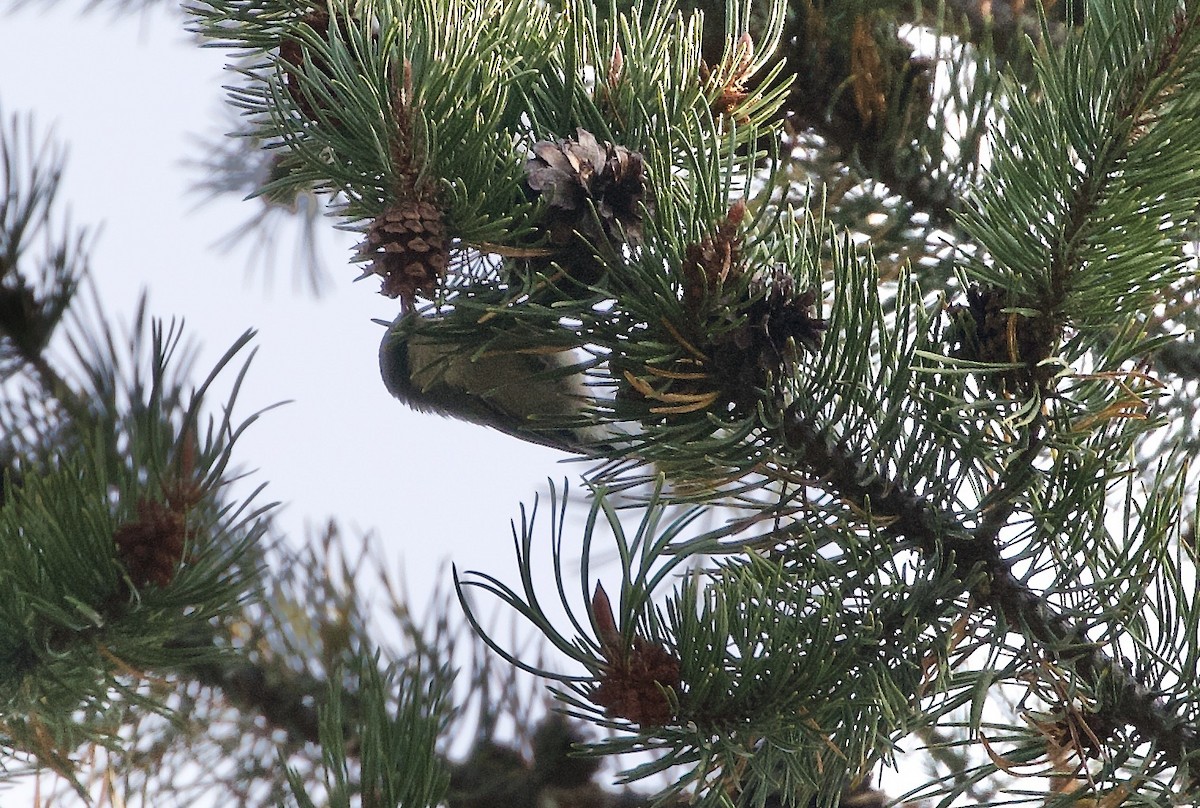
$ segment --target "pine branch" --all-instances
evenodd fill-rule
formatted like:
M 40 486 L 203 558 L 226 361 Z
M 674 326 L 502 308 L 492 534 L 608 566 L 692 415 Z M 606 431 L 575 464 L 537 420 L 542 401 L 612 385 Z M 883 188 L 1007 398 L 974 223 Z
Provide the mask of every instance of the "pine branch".
M 966 582 L 977 568 L 986 573 L 986 581 L 969 589 L 974 600 L 989 605 L 1012 633 L 1025 633 L 1038 640 L 1055 660 L 1073 669 L 1086 682 L 1104 678 L 1113 683 L 1113 701 L 1100 709 L 1117 721 L 1134 727 L 1144 739 L 1155 743 L 1170 764 L 1178 766 L 1200 751 L 1199 731 L 1165 710 L 1152 691 L 1089 641 L 1082 626 L 1073 625 L 1014 575 L 1011 563 L 1003 558 L 995 534 L 998 525 L 988 522 L 985 530 L 969 531 L 952 515 L 938 510 L 906 486 L 903 480 L 883 478 L 854 458 L 846 449 L 831 442 L 792 408 L 782 427 L 786 444 L 795 452 L 798 461 L 812 471 L 829 490 L 886 521 L 882 532 L 901 540 L 896 549 L 912 545 L 937 562 L 944 571 Z M 1038 444 L 1032 440 L 1024 458 Z
M 0 380 L 19 371 L 23 365 L 33 369 L 47 401 L 56 401 L 71 417 L 82 418 L 87 408 L 45 356 L 45 350 L 72 301 L 85 271 L 89 236 L 85 230 L 71 227 L 67 221 L 56 222 L 57 197 L 65 160 L 62 149 L 34 127 L 32 116 L 15 116 L 6 121 L 0 107 Z
M 1195 147 L 1200 129 L 1191 110 L 1196 100 L 1182 91 L 1196 74 L 1197 13 L 1166 4 L 1143 12 L 1146 18 L 1107 19 L 1121 10 L 1095 11 L 1096 20 L 1062 50 L 1047 54 L 1039 61 L 1041 84 L 1039 95 L 1014 95 L 994 165 L 961 223 L 988 253 L 988 263 L 972 261 L 969 272 L 994 287 L 1010 290 L 1010 301 L 1035 310 L 1056 324 L 1070 323 L 1081 329 L 1122 327 L 1124 318 L 1141 317 L 1147 295 L 1183 278 L 1184 264 L 1175 239 L 1162 238 L 1162 230 L 1183 228 L 1198 207 L 1191 178 L 1200 156 Z M 1132 215 L 1122 200 L 1134 189 L 1148 202 L 1145 208 Z M 1079 63 L 1093 64 L 1094 75 L 1084 78 L 1075 72 Z M 1162 172 L 1160 164 L 1167 153 L 1178 171 Z M 1153 38 L 1149 47 L 1143 42 L 1149 28 Z M 1092 108 L 1082 100 L 1095 97 Z

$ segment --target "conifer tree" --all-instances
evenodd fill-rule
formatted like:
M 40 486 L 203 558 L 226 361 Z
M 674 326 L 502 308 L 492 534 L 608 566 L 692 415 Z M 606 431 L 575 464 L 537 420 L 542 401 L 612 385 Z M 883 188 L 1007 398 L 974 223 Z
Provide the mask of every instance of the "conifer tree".
M 20 118 L 3 131 L 0 261 L 1 485 L 0 738 L 12 754 L 53 770 L 84 795 L 78 750 L 103 748 L 129 799 L 190 804 L 222 792 L 248 804 L 423 806 L 645 805 L 766 806 L 913 804 L 1168 805 L 1200 800 L 1200 638 L 1194 474 L 1196 214 L 1200 193 L 1200 4 L 1191 0 L 1096 0 L 1071 6 L 952 1 L 930 10 L 892 2 L 589 2 L 585 0 L 192 0 L 189 25 L 235 60 L 240 156 L 270 169 L 256 193 L 276 203 L 318 198 L 363 239 L 352 260 L 397 306 L 382 347 L 387 385 L 416 407 L 446 411 L 579 454 L 573 481 L 519 511 L 513 569 L 455 569 L 452 592 L 419 621 L 397 595 L 389 644 L 353 590 L 371 559 L 347 557 L 334 525 L 298 559 L 269 544 L 269 507 L 229 496 L 233 448 L 244 426 L 231 403 L 205 401 L 216 373 L 244 373 L 245 336 L 195 385 L 180 330 L 140 315 L 124 345 L 86 293 L 86 237 L 54 229 L 58 160 Z M 483 618 L 501 605 L 543 640 L 537 654 L 513 646 Z M 184 785 L 170 777 L 194 763 L 235 775 Z M 548 685 L 560 714 L 532 719 L 540 686 Z M 69 374 L 47 352 L 56 340 L 69 347 Z M 465 754 L 450 744 L 473 724 L 475 742 Z M 52 232 L 48 251 L 29 247 L 40 230 Z M 246 173 L 212 181 L 234 191 Z

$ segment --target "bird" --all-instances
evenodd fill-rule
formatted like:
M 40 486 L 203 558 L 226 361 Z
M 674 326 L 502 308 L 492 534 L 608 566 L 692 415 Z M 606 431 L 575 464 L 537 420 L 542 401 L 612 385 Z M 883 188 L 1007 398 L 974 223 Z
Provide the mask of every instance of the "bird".
M 379 357 L 381 377 L 389 393 L 417 412 L 431 413 L 489 427 L 530 442 L 578 455 L 597 455 L 596 428 L 585 425 L 585 412 L 591 399 L 584 386 L 585 379 L 576 353 L 569 350 L 539 351 L 496 350 L 474 351 L 443 334 L 436 334 L 437 318 L 409 311 L 396 318 L 381 341 Z

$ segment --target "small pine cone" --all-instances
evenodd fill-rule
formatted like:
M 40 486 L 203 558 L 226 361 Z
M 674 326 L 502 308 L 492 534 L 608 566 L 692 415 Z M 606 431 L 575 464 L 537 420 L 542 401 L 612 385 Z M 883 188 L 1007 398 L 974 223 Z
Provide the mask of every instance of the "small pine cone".
M 544 197 L 548 204 L 542 227 L 548 232 L 550 244 L 556 247 L 571 247 L 572 260 L 580 259 L 586 274 L 599 274 L 600 267 L 592 255 L 592 249 L 605 253 L 622 243 L 639 241 L 642 234 L 643 206 L 647 194 L 642 154 L 608 142 L 601 143 L 587 130 L 577 129 L 578 140 L 540 141 L 533 145 L 533 156 L 526 162 L 526 184 L 532 198 Z
M 610 653 L 610 662 L 599 684 L 590 696 L 593 703 L 604 708 L 607 714 L 629 720 L 641 726 L 665 726 L 674 722 L 676 717 L 663 688 L 669 688 L 678 694 L 681 684 L 679 659 L 665 648 L 652 644 L 643 637 L 634 637 L 631 648 L 624 654 Z
M 37 355 L 44 348 L 56 323 L 57 317 L 56 306 L 45 304 L 32 289 L 26 285 L 22 276 L 14 272 L 15 284 L 0 284 L 0 343 L 9 342 L 25 357 Z
M 1108 715 L 1098 712 L 1081 712 L 1077 710 L 1072 710 L 1055 723 L 1043 728 L 1052 742 L 1062 749 L 1073 749 L 1082 758 L 1099 759 L 1103 757 L 1106 744 L 1111 740 L 1119 725 Z
M 680 690 L 680 664 L 678 658 L 661 646 L 651 644 L 644 637 L 636 636 L 628 646 L 617 626 L 610 601 L 603 587 L 597 584 L 593 594 L 590 612 L 606 662 L 600 682 L 591 695 L 592 702 L 604 708 L 609 715 L 627 719 L 643 726 L 665 726 L 675 719 L 671 706 L 662 689 L 669 688 L 678 694 Z
M 812 314 L 817 292 L 811 289 L 797 293 L 792 275 L 779 267 L 766 279 L 756 279 L 750 283 L 750 302 L 730 312 L 729 316 L 744 318 L 739 326 L 723 335 L 710 349 L 715 376 L 719 379 L 726 398 L 738 413 L 753 410 L 762 390 L 766 389 L 797 361 L 795 349 L 818 351 L 828 323 Z
M 305 48 L 299 40 L 284 37 L 279 46 L 279 55 L 284 67 L 287 92 L 298 110 L 308 119 L 316 120 L 318 116 L 308 96 L 304 90 L 301 77 L 307 58 Z M 311 11 L 299 20 L 307 25 L 322 38 L 327 37 L 330 24 L 330 16 L 326 10 L 317 8 Z M 315 66 L 322 67 L 318 63 L 314 62 Z
M 430 295 L 445 272 L 449 258 L 442 209 L 432 202 L 419 200 L 405 200 L 394 205 L 374 220 L 359 248 L 358 260 L 372 260 L 362 277 L 374 274 L 383 277 L 381 294 L 391 298 L 399 297 L 406 306 L 411 304 L 417 294 Z
M 748 318 L 747 324 L 772 351 L 774 360 L 783 360 L 788 352 L 789 341 L 794 341 L 797 346 L 814 352 L 820 349 L 822 336 L 828 325 L 824 320 L 814 317 L 812 313 L 817 297 L 815 290 L 796 291 L 794 277 L 784 269 L 778 267 L 767 280 L 758 280 L 752 284 L 751 296 L 763 295 L 751 303 L 747 310 Z
M 1005 290 L 992 287 L 984 288 L 976 286 L 966 291 L 968 304 L 952 306 L 948 313 L 952 322 L 948 337 L 953 344 L 951 355 L 959 358 L 988 363 L 1019 363 L 1025 366 L 1004 372 L 999 377 L 1002 389 L 1009 392 L 1027 389 L 1030 385 L 1043 383 L 1048 377 L 1049 370 L 1036 368 L 1037 364 L 1049 356 L 1053 344 L 1057 337 L 1057 329 L 1048 318 L 1031 318 L 1003 310 L 1012 305 Z M 1010 326 L 1015 332 L 1015 353 L 1009 339 Z
M 619 358 L 609 360 L 623 382 L 616 392 L 617 400 L 647 406 L 650 417 L 712 412 L 715 406 L 721 413 L 743 418 L 754 413 L 765 392 L 782 404 L 782 380 L 796 366 L 799 350 L 818 351 L 828 324 L 812 312 L 818 296 L 814 290 L 796 292 L 792 274 L 778 267 L 765 278 L 756 278 L 714 297 L 709 290 L 703 306 L 691 309 L 697 320 L 684 330 L 712 334 L 706 341 L 683 336 L 675 329 L 672 334 L 689 353 L 669 363 L 638 367 Z M 698 264 L 691 277 L 703 277 L 704 268 Z M 689 293 L 685 285 L 685 303 Z M 693 288 L 704 288 L 699 282 Z
M 117 528 L 113 535 L 118 557 L 136 587 L 141 588 L 149 584 L 165 587 L 171 582 L 182 559 L 186 535 L 186 525 L 183 515 L 156 501 L 143 498 L 137 502 L 138 518 Z
M 726 283 L 741 275 L 744 270 L 741 263 L 743 240 L 738 228 L 744 217 L 746 209 L 744 201 L 738 200 L 730 209 L 725 219 L 717 225 L 714 233 L 698 243 L 687 245 L 681 269 L 684 306 L 696 317 L 701 317 L 711 305 L 718 300 Z

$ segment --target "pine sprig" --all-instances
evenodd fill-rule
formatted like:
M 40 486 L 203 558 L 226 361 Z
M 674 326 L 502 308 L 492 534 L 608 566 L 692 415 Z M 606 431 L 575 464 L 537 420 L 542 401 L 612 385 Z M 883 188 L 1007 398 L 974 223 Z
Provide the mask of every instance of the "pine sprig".
M 718 128 L 728 132 L 713 143 L 717 153 L 748 141 L 777 108 L 786 82 L 772 81 L 740 98 L 736 125 L 718 126 L 709 107 L 720 88 L 700 77 L 698 19 L 680 20 L 659 3 L 606 22 L 586 2 L 557 15 L 544 5 L 524 7 L 453 1 L 396 6 L 387 4 L 337 5 L 311 13 L 282 4 L 268 8 L 237 0 L 222 0 L 193 7 L 199 29 L 222 45 L 252 54 L 243 70 L 247 84 L 232 89 L 233 99 L 261 127 L 253 134 L 264 142 L 284 147 L 300 158 L 300 166 L 272 183 L 272 193 L 288 192 L 288 186 L 332 192 L 346 201 L 343 213 L 349 223 L 379 216 L 388 204 L 412 193 L 414 183 L 429 182 L 445 207 L 451 238 L 476 247 L 527 246 L 532 210 L 519 189 L 523 154 L 533 137 L 567 137 L 581 127 L 626 148 L 651 152 L 665 169 L 656 175 L 661 194 L 678 181 L 674 169 L 695 144 Z M 738 42 L 729 43 L 729 58 L 742 79 L 760 67 L 763 58 L 736 51 Z M 761 52 L 769 54 L 781 23 L 776 18 L 767 28 Z M 394 100 L 411 76 L 412 96 L 402 113 Z M 396 163 L 397 138 L 408 142 L 406 166 Z M 607 77 L 592 83 L 593 72 Z
M 302 773 L 289 767 L 288 777 L 297 806 L 313 808 L 319 804 L 345 808 L 360 804 L 430 808 L 442 804 L 450 777 L 434 750 L 448 717 L 447 694 L 439 688 L 450 678 L 445 671 L 431 674 L 416 664 L 382 669 L 379 654 L 356 656 L 352 667 L 341 676 L 331 675 L 327 699 L 321 710 L 320 740 L 325 778 L 323 793 L 315 799 Z M 347 750 L 344 677 L 356 696 L 355 716 L 361 722 L 351 734 L 358 740 L 358 765 L 351 769 Z
M 1145 296 L 1180 279 L 1184 259 L 1177 249 L 1181 235 L 1200 203 L 1195 193 L 1197 165 L 1195 116 L 1187 111 L 1195 99 L 1178 91 L 1195 71 L 1196 9 L 1165 3 L 1140 4 L 1136 14 L 1097 5 L 1080 35 L 1038 61 L 1040 95 L 1014 91 L 995 146 L 996 161 L 962 224 L 989 253 L 991 264 L 971 264 L 971 273 L 987 284 L 1012 291 L 1015 301 L 1079 328 L 1107 326 L 1139 313 Z M 1170 161 L 1163 161 L 1165 144 L 1169 144 Z
M 519 220 L 520 201 L 513 179 L 519 175 L 520 160 L 511 147 L 520 125 L 514 100 L 546 57 L 545 41 L 552 35 L 551 19 L 542 5 L 525 9 L 486 2 L 429 2 L 399 6 L 386 3 L 333 3 L 321 10 L 321 23 L 314 28 L 308 6 L 291 3 L 276 4 L 268 15 L 256 13 L 255 3 L 221 1 L 194 6 L 199 31 L 217 40 L 214 44 L 260 54 L 243 68 L 246 84 L 232 89 L 233 98 L 261 127 L 254 134 L 266 142 L 283 144 L 302 159 L 291 175 L 274 182 L 277 192 L 286 184 L 338 193 L 346 201 L 342 212 L 350 224 L 376 216 L 403 191 L 406 180 L 396 172 L 410 169 L 395 164 L 392 150 L 398 136 L 410 137 L 415 170 L 438 187 L 446 185 L 451 219 L 458 227 L 454 235 L 470 242 L 497 241 L 500 230 L 485 224 L 500 211 Z M 397 120 L 396 95 L 409 71 L 416 90 L 405 120 Z M 277 49 L 291 42 L 300 56 Z
M 85 268 L 89 238 L 86 231 L 55 222 L 56 199 L 65 159 L 59 146 L 35 131 L 32 119 L 15 116 L 9 121 L 0 107 L 0 380 L 5 380 L 25 366 L 31 366 L 44 376 L 44 383 L 54 383 L 42 354 L 66 313 Z
M 81 743 L 120 744 L 118 715 L 127 708 L 162 710 L 157 701 L 140 694 L 139 680 L 151 673 L 211 660 L 214 650 L 177 645 L 174 640 L 235 611 L 256 583 L 252 548 L 264 529 L 259 519 L 265 511 L 249 502 L 222 503 L 231 447 L 242 429 L 231 420 L 230 409 L 203 432 L 200 418 L 205 389 L 246 343 L 245 337 L 229 351 L 183 410 L 162 382 L 179 334 L 155 328 L 148 386 L 130 391 L 145 394 L 128 401 L 91 397 L 100 418 L 75 424 L 63 451 L 53 459 L 31 458 L 17 467 L 19 482 L 0 511 L 0 533 L 14 539 L 3 543 L 5 635 L 1 640 L 7 664 L 5 744 L 33 753 L 69 780 L 73 777 L 68 755 Z M 80 725 L 71 716 L 77 707 L 93 717 Z
M 467 573 L 459 582 L 462 601 L 478 630 L 482 605 L 468 594 L 474 587 L 495 596 L 537 627 L 563 655 L 590 674 L 584 676 L 534 669 L 483 633 L 484 639 L 512 663 L 560 683 L 559 695 L 570 712 L 616 731 L 616 736 L 592 746 L 597 753 L 612 754 L 652 749 L 662 756 L 623 773 L 627 783 L 668 772 L 675 782 L 657 798 L 690 792 L 700 805 L 722 805 L 736 793 L 759 805 L 773 793 L 801 802 L 814 795 L 829 801 L 876 760 L 889 757 L 896 716 L 914 713 L 923 674 L 915 660 L 945 652 L 949 631 L 933 639 L 924 636 L 929 624 L 951 616 L 957 583 L 919 580 L 893 566 L 887 576 L 876 575 L 872 534 L 863 534 L 857 547 L 834 557 L 819 549 L 825 542 L 845 542 L 847 525 L 829 520 L 825 529 L 786 549 L 730 559 L 708 573 L 689 573 L 659 607 L 649 597 L 672 581 L 687 552 L 664 557 L 667 547 L 718 548 L 723 529 L 684 541 L 696 510 L 665 521 L 669 511 L 652 498 L 635 535 L 627 534 L 606 496 L 594 500 L 584 531 L 580 581 L 591 581 L 590 562 L 604 533 L 612 533 L 628 586 L 611 603 L 603 588 L 581 594 L 590 620 L 581 619 L 562 588 L 557 596 L 575 630 L 575 637 L 558 632 L 530 574 L 534 520 L 524 518 L 517 539 L 521 586 L 514 590 L 489 573 Z M 561 520 L 552 520 L 556 580 L 562 582 Z M 903 588 L 886 582 L 892 574 L 909 580 Z

